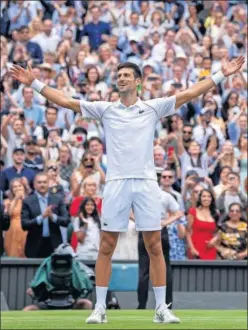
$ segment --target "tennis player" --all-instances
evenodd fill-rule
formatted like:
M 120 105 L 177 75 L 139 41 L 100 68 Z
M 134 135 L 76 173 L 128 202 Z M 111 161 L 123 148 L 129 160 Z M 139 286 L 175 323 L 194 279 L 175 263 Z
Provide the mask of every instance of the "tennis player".
M 174 96 L 143 101 L 137 97 L 137 90 L 142 82 L 142 75 L 138 66 L 128 62 L 120 64 L 117 69 L 118 73 L 117 83 L 120 96 L 119 101 L 112 103 L 103 101 L 95 102 L 81 101 L 66 97 L 62 92 L 47 86 L 35 78 L 30 66 L 27 70 L 14 64 L 11 70 L 13 78 L 26 85 L 31 87 L 51 102 L 74 111 L 83 113 L 83 117 L 102 121 L 105 133 L 108 164 L 105 188 L 103 198 L 103 214 L 102 218 L 100 247 L 95 269 L 96 275 L 96 307 L 85 323 L 106 323 L 106 296 L 111 273 L 111 258 L 116 246 L 119 233 L 127 230 L 131 206 L 135 215 L 136 230 L 143 232 L 144 242 L 150 258 L 151 277 L 156 303 L 154 322 L 159 323 L 179 323 L 180 321 L 168 307 L 165 303 L 166 289 L 165 263 L 161 246 L 161 210 L 160 191 L 155 170 L 153 155 L 153 144 L 155 128 L 160 119 L 175 114 L 179 107 L 206 92 L 223 81 L 229 76 L 240 70 L 245 61 L 243 55 L 231 61 L 223 59 L 220 71 Z

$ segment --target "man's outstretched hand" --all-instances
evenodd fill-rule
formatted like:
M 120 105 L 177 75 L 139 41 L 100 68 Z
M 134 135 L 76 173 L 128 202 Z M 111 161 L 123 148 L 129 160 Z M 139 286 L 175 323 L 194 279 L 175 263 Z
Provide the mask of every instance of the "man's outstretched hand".
M 223 59 L 221 64 L 221 70 L 223 73 L 225 77 L 229 76 L 239 71 L 245 62 L 245 60 L 244 56 L 240 56 L 235 59 L 231 61 L 230 61 L 226 58 Z
M 14 65 L 14 63 L 10 70 L 12 77 L 22 83 L 28 86 L 30 86 L 35 78 L 34 73 L 33 75 L 32 69 L 30 65 L 28 65 L 28 69 L 26 70 L 23 68 L 17 65 Z

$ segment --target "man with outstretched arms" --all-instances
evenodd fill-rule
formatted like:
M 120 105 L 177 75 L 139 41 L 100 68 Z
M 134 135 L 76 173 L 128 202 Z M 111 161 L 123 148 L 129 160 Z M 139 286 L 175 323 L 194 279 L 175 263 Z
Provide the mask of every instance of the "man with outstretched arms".
M 154 322 L 159 323 L 180 323 L 179 319 L 172 312 L 165 303 L 166 278 L 165 263 L 161 246 L 161 208 L 160 191 L 157 181 L 153 156 L 153 146 L 154 134 L 157 123 L 161 118 L 175 114 L 179 107 L 206 92 L 221 82 L 228 76 L 240 70 L 244 62 L 245 57 L 241 56 L 230 62 L 226 59 L 223 60 L 221 70 L 212 76 L 196 84 L 188 89 L 168 98 L 160 98 L 144 101 L 138 98 L 137 91 L 142 81 L 142 75 L 138 66 L 132 63 L 127 62 L 119 65 L 117 82 L 120 98 L 118 102 L 91 102 L 81 101 L 66 97 L 62 92 L 46 86 L 35 78 L 30 67 L 26 70 L 21 67 L 14 65 L 11 70 L 13 78 L 26 85 L 30 86 L 50 101 L 64 108 L 69 108 L 76 112 L 82 112 L 84 117 L 102 121 L 106 139 L 106 146 L 108 158 L 107 181 L 104 192 L 101 240 L 100 247 L 95 269 L 96 275 L 96 293 L 97 299 L 95 309 L 86 321 L 88 323 L 106 323 L 106 296 L 111 273 L 111 258 L 116 246 L 119 233 L 127 230 L 130 211 L 131 207 L 135 214 L 136 229 L 143 232 L 143 237 L 150 259 L 151 278 L 155 294 L 156 306 Z

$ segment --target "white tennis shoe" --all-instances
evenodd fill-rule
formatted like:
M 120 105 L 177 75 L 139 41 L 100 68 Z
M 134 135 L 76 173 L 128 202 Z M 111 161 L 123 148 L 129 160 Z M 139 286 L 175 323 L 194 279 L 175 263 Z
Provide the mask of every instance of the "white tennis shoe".
M 87 318 L 86 323 L 89 324 L 96 324 L 107 323 L 107 319 L 105 309 L 100 307 L 96 307 L 90 316 Z
M 180 319 L 175 316 L 173 312 L 169 309 L 167 308 L 171 305 L 162 304 L 164 305 L 161 305 L 156 309 L 154 318 L 153 322 L 156 323 L 160 323 L 169 324 L 173 323 L 176 324 L 180 323 Z

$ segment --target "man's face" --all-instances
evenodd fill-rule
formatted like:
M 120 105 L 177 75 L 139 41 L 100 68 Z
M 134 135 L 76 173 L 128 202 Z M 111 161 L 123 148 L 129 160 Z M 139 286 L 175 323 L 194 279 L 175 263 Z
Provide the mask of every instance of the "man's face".
M 20 151 L 18 151 L 14 153 L 13 156 L 13 161 L 15 165 L 21 165 L 23 164 L 25 159 L 25 155 L 24 152 Z
M 228 184 L 230 187 L 236 189 L 234 188 L 238 189 L 240 184 L 240 182 L 239 178 L 235 175 L 231 173 L 228 176 Z
M 186 142 L 190 141 L 192 138 L 192 128 L 187 126 L 186 125 L 183 129 L 183 140 Z
M 25 88 L 23 92 L 23 96 L 25 101 L 28 102 L 32 102 L 33 98 L 33 92 L 32 88 Z
M 100 10 L 98 9 L 100 8 L 92 8 L 91 12 L 93 20 L 98 20 L 101 14 Z
M 128 93 L 132 92 L 138 88 L 136 87 L 140 84 L 140 80 L 138 77 L 137 79 L 135 78 L 133 69 L 129 68 L 123 68 L 118 71 L 117 85 L 119 90 L 120 95 L 122 93 Z
M 175 35 L 176 34 L 172 31 L 169 31 L 166 36 L 165 38 L 166 42 L 170 44 L 174 43 Z
M 57 113 L 55 109 L 49 108 L 48 108 L 46 113 L 46 117 L 47 123 L 51 124 L 49 125 L 54 125 L 57 119 Z
M 247 115 L 242 115 L 241 117 L 240 115 L 239 122 L 239 126 L 241 130 L 245 132 L 247 129 Z
M 34 188 L 41 194 L 45 195 L 48 191 L 49 187 L 49 183 L 48 178 L 46 175 L 39 175 L 37 176 L 36 177 L 34 183 Z
M 228 181 L 228 177 L 230 173 L 231 172 L 229 168 L 225 168 L 221 171 L 220 175 L 220 178 L 222 182 L 226 184 Z
M 28 41 L 30 39 L 29 30 L 30 29 L 26 28 L 24 29 L 23 29 L 19 32 L 20 36 L 20 41 Z
M 160 182 L 162 186 L 167 187 L 171 187 L 174 181 L 174 177 L 172 172 L 170 171 L 163 171 L 161 177 L 161 182 Z
M 96 156 L 101 154 L 102 152 L 102 146 L 98 141 L 94 140 L 90 142 L 89 147 L 89 151 L 92 155 Z
M 163 166 L 164 164 L 164 152 L 161 150 L 154 150 L 154 161 L 156 166 Z
M 16 120 L 13 124 L 13 129 L 15 134 L 17 135 L 21 135 L 22 133 L 23 128 L 23 124 L 21 120 Z
M 53 25 L 51 20 L 45 20 L 43 24 L 43 30 L 45 34 L 50 35 L 52 30 Z
M 179 66 L 175 66 L 173 69 L 173 71 L 174 77 L 180 80 L 181 80 L 183 71 L 182 72 L 182 68 Z
M 32 154 L 32 155 L 36 154 L 36 145 L 35 144 L 31 144 L 26 146 L 26 150 L 28 154 Z
M 133 13 L 135 14 L 131 14 L 130 19 L 131 25 L 136 26 L 137 25 L 139 21 L 139 17 L 137 13 Z

